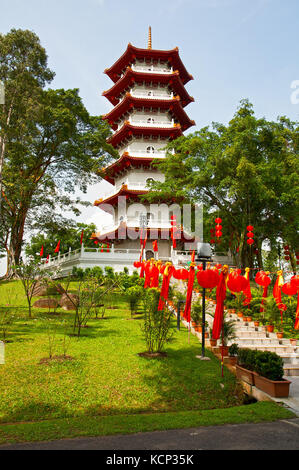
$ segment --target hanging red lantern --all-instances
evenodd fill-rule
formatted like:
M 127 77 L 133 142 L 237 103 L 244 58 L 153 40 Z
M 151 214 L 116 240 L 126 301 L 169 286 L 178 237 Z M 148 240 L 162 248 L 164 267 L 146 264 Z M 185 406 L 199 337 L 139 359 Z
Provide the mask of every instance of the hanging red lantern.
M 221 218 L 216 218 L 215 221 L 216 224 L 221 224 L 222 220 Z
M 248 238 L 247 240 L 247 244 L 250 245 L 251 245 L 255 242 L 254 241 L 252 238 Z
M 211 235 L 215 234 L 215 229 L 213 228 L 211 229 L 210 230 Z
M 215 239 L 212 238 L 210 241 L 210 244 L 215 244 Z
M 216 226 L 216 230 L 222 230 L 222 225 L 218 224 Z
M 253 231 L 254 229 L 255 228 L 251 225 L 248 225 L 247 227 L 247 231 Z
M 254 233 L 252 232 L 248 232 L 247 235 L 248 238 L 253 238 L 254 237 Z
M 290 257 L 289 256 L 285 256 L 285 260 L 288 261 L 290 260 Z
M 222 236 L 222 232 L 220 231 L 216 231 L 216 237 L 220 238 Z
M 236 271 L 233 272 L 228 275 L 227 287 L 233 292 L 240 292 L 244 290 L 247 286 L 247 279 L 243 276 L 242 276 Z
M 298 291 L 299 289 L 299 275 L 297 275 L 299 274 L 295 275 L 291 278 L 290 283 L 296 287 Z
M 189 271 L 188 270 L 184 268 L 179 268 L 181 269 L 174 270 L 173 273 L 173 277 L 178 280 L 184 280 L 188 279 L 189 275 Z
M 295 285 L 290 282 L 283 284 L 282 288 L 282 292 L 287 295 L 295 295 L 297 293 L 298 289 Z
M 218 273 L 214 270 L 213 269 L 210 269 L 206 270 L 202 270 L 197 272 L 197 277 L 198 283 L 201 287 L 206 288 L 213 288 L 217 286 L 219 282 L 220 278 Z
M 136 268 L 140 268 L 142 266 L 142 262 L 138 261 L 135 261 L 133 264 L 134 267 Z

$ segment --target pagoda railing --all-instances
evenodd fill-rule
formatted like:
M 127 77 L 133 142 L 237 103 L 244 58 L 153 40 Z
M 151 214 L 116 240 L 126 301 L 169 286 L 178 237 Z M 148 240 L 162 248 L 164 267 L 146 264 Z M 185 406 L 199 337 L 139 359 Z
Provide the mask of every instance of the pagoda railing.
M 143 72 L 157 74 L 161 73 L 162 74 L 168 74 L 172 73 L 173 70 L 171 66 L 171 68 L 152 68 L 149 64 L 148 68 L 147 66 L 144 66 L 132 64 L 131 68 L 132 68 L 133 71 L 139 72 Z
M 156 92 L 143 91 L 139 90 L 141 91 L 132 91 L 131 94 L 132 96 L 137 98 L 142 97 L 142 98 L 145 97 L 149 99 L 164 99 L 168 100 L 173 98 L 173 93 L 167 94 L 160 93 Z
M 160 158 L 164 158 L 166 155 L 166 151 L 164 150 L 156 150 L 153 152 L 143 151 L 131 149 L 128 149 L 130 156 L 135 157 L 133 156 L 145 157 Z
M 124 121 L 129 122 L 132 126 L 137 127 L 162 128 L 173 128 L 175 125 L 173 121 L 169 121 L 167 122 L 163 121 L 159 121 L 153 120 L 152 122 L 148 122 L 148 120 L 136 120 L 131 119 Z M 123 126 L 125 122 L 122 122 L 121 122 L 115 132 L 119 131 Z
M 131 190 L 137 190 L 144 191 L 148 190 L 146 183 L 147 182 L 141 183 L 143 182 L 130 183 L 132 182 L 124 182 L 126 183 L 122 184 L 115 185 L 114 189 L 106 193 L 105 194 L 103 198 L 104 199 L 106 199 L 116 194 L 120 191 L 122 187 L 126 187 L 126 189 Z

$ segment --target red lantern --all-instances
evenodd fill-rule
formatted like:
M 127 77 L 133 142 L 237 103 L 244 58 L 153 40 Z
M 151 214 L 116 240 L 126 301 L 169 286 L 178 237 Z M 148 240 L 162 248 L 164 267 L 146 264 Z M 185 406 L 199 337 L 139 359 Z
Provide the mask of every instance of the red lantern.
M 248 232 L 247 235 L 248 238 L 253 238 L 254 237 L 254 233 L 252 232 Z
M 296 287 L 298 291 L 299 289 L 299 275 L 297 275 L 299 274 L 295 275 L 291 278 L 290 283 Z
M 289 261 L 290 259 L 290 257 L 289 256 L 285 256 L 285 260 Z
M 297 293 L 298 289 L 295 285 L 290 282 L 283 284 L 282 288 L 282 292 L 287 295 L 295 295 Z
M 228 277 L 227 286 L 232 292 L 240 292 L 244 290 L 247 286 L 248 282 L 246 278 L 245 277 L 240 275 L 237 271 L 230 273 Z
M 247 240 L 247 244 L 250 245 L 251 245 L 255 242 L 254 241 L 252 238 L 248 238 Z
M 271 282 L 271 278 L 263 271 L 258 271 L 255 277 L 255 282 L 259 285 L 263 287 L 265 287 L 269 286 Z
M 201 287 L 206 288 L 213 288 L 217 286 L 219 282 L 220 278 L 218 273 L 214 270 L 213 269 L 210 269 L 206 270 L 202 270 L 197 272 L 197 277 L 198 283 Z
M 215 221 L 216 224 L 221 224 L 222 220 L 221 218 L 216 218 Z
M 189 275 L 189 271 L 183 268 L 179 268 L 181 269 L 175 270 L 173 272 L 173 277 L 176 279 L 180 280 L 184 280 L 188 279 Z
M 253 231 L 254 229 L 255 228 L 251 225 L 248 225 L 247 228 L 248 231 Z
M 218 237 L 218 238 L 222 236 L 222 232 L 220 231 L 216 231 L 216 237 Z
M 211 239 L 210 242 L 210 244 L 215 244 L 215 239 Z
M 139 268 L 142 266 L 142 263 L 138 261 L 135 261 L 133 264 L 134 267 Z
M 216 230 L 222 230 L 222 225 L 218 224 L 216 226 Z

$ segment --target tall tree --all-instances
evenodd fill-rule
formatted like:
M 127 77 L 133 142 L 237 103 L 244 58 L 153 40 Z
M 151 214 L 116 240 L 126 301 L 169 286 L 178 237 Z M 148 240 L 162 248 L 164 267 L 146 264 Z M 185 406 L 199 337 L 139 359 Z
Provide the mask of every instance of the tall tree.
M 0 63 L 0 78 L 5 82 L 6 96 L 6 104 L 0 116 L 2 141 L 5 149 L 2 155 L 2 194 L 1 227 L 0 234 L 3 248 L 7 254 L 8 263 L 7 276 L 13 275 L 12 266 L 17 265 L 20 259 L 25 229 L 38 222 L 42 229 L 42 223 L 57 213 L 58 207 L 78 212 L 77 201 L 72 200 L 71 195 L 77 187 L 85 193 L 88 185 L 99 181 L 98 170 L 114 151 L 105 141 L 111 130 L 99 116 L 90 116 L 83 104 L 77 89 L 71 90 L 44 90 L 44 84 L 54 76 L 46 66 L 47 60 L 45 52 L 41 47 L 35 34 L 27 31 L 13 30 L 8 35 L 1 37 L 1 46 L 4 56 L 3 63 Z M 28 63 L 24 71 L 21 64 L 23 55 Z M 22 38 L 28 46 L 23 49 Z M 15 82 L 19 85 L 17 96 Z M 9 125 L 5 124 L 9 113 Z M 19 71 L 15 77 L 15 67 Z
M 169 147 L 175 149 L 175 154 L 169 153 L 165 161 L 159 164 L 159 168 L 165 173 L 166 179 L 164 183 L 155 183 L 151 186 L 158 191 L 152 197 L 162 197 L 175 194 L 179 201 L 182 196 L 192 202 L 202 202 L 208 207 L 210 214 L 218 215 L 224 220 L 226 248 L 231 248 L 238 265 L 252 267 L 256 250 L 258 263 L 262 268 L 261 248 L 263 241 L 267 240 L 271 243 L 276 243 L 279 236 L 289 240 L 295 251 L 298 238 L 299 193 L 298 148 L 298 124 L 281 117 L 277 122 L 269 122 L 265 119 L 256 119 L 252 106 L 247 100 L 243 100 L 233 118 L 227 126 L 213 122 L 212 128 L 206 127 L 194 133 L 170 143 Z M 247 246 L 246 228 L 249 224 L 254 226 L 255 246 Z

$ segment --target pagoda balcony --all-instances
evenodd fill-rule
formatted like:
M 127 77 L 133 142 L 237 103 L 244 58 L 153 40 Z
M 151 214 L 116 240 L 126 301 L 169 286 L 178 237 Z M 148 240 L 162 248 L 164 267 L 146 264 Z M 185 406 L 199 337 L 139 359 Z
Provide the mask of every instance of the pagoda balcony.
M 166 68 L 159 68 L 151 67 L 151 65 L 148 66 L 144 65 L 145 66 L 133 64 L 132 63 L 131 67 L 133 71 L 140 72 L 152 73 L 159 74 L 169 74 L 173 72 L 173 67 L 169 68 L 165 67 Z
M 131 96 L 138 98 L 157 99 L 159 100 L 164 99 L 166 100 L 173 99 L 174 95 L 174 93 L 173 92 L 169 93 L 161 93 L 153 91 L 150 94 L 150 91 L 142 90 L 130 90 Z M 126 96 L 125 94 L 124 97 Z
M 104 200 L 105 200 L 112 197 L 118 193 L 121 189 L 125 189 L 129 191 L 131 190 L 134 191 L 148 191 L 149 189 L 146 184 L 146 182 L 136 182 L 132 183 L 127 181 L 126 183 L 114 185 L 116 186 L 110 191 L 104 194 L 103 199 Z
M 127 119 L 126 122 L 135 127 L 162 128 L 171 128 L 175 127 L 175 125 L 174 120 L 166 122 L 164 121 L 160 121 L 154 120 L 149 122 L 148 120 L 137 120 Z M 124 122 L 122 122 L 118 127 L 116 132 L 120 129 L 121 129 L 124 124 Z
M 140 228 L 140 218 L 135 216 L 124 216 L 117 221 L 106 225 L 102 226 L 99 233 L 104 233 L 116 231 L 121 223 L 124 222 L 126 223 L 127 227 L 134 228 Z M 147 229 L 153 229 L 160 228 L 171 229 L 171 220 L 166 218 L 164 219 L 153 219 L 148 221 Z
M 165 158 L 166 156 L 166 151 L 164 150 L 156 150 L 152 152 L 146 151 L 147 150 L 142 151 L 136 150 L 129 148 L 128 147 L 128 152 L 131 156 L 153 158 Z

